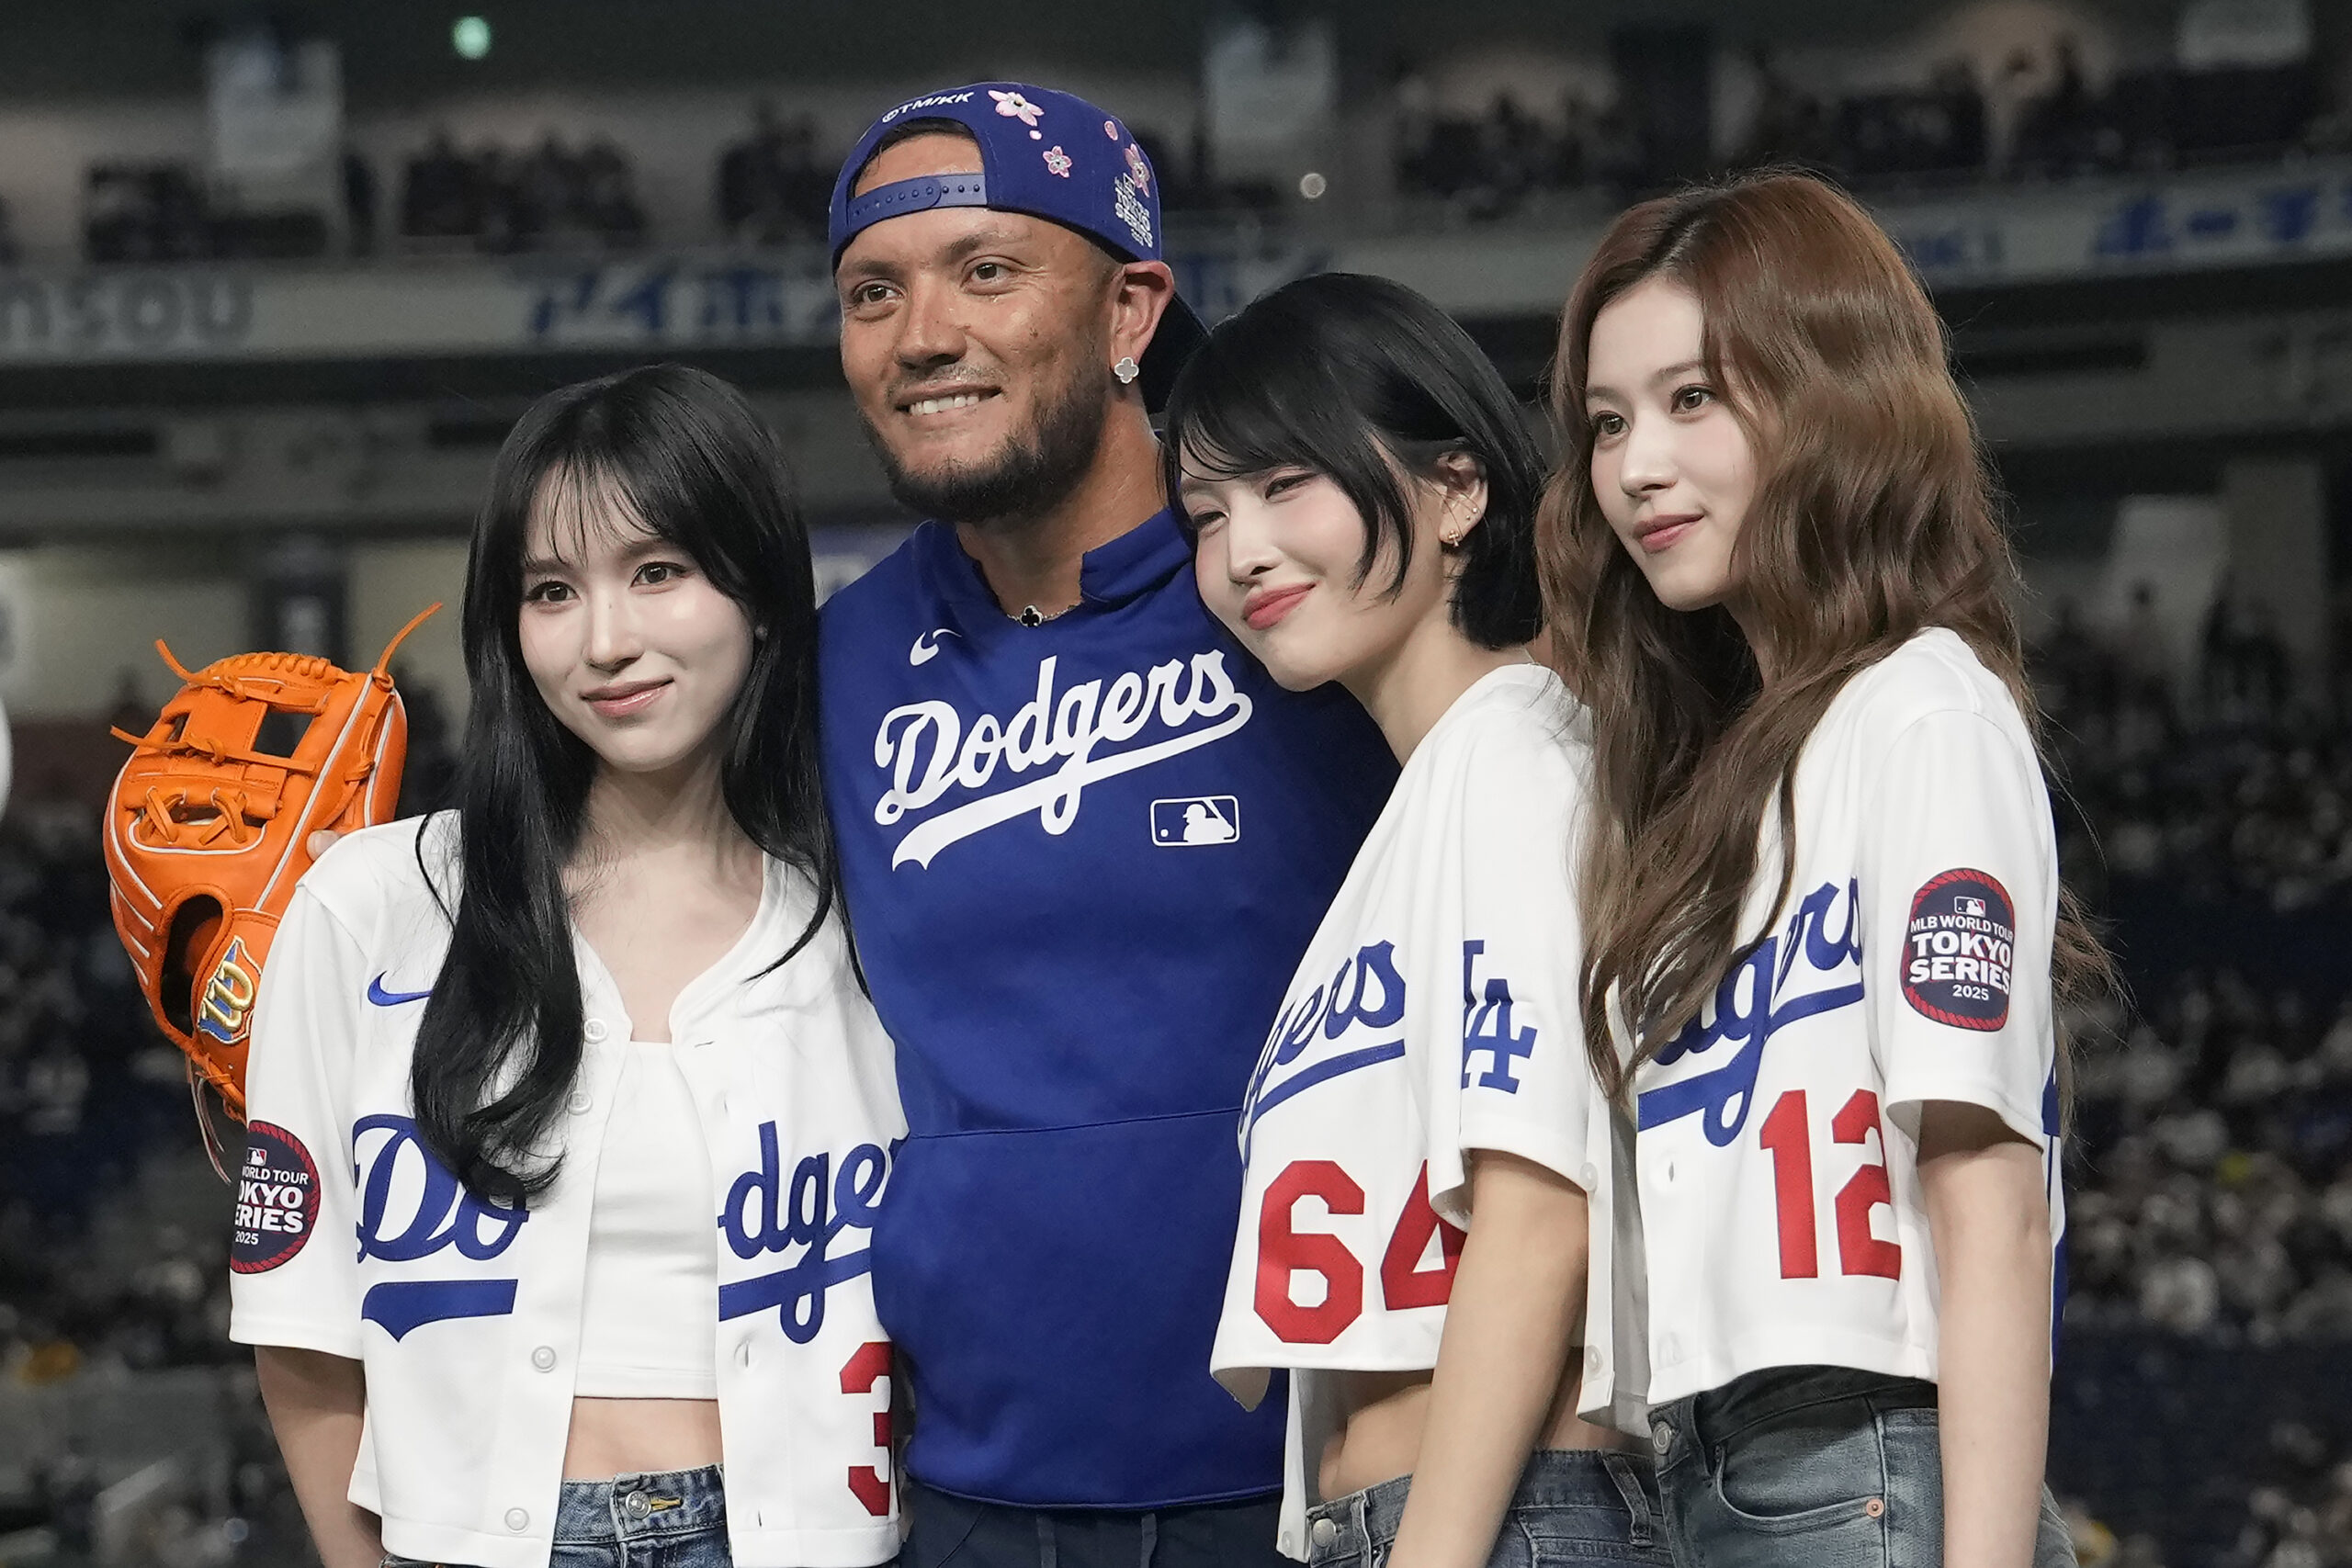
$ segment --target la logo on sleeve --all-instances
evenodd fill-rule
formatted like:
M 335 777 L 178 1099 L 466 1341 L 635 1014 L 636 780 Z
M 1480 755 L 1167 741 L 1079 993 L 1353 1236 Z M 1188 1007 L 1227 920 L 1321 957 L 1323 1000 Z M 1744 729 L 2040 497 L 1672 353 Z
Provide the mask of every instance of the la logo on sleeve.
M 2014 920 L 2012 902 L 1999 881 L 1976 869 L 1956 868 L 1933 876 L 1914 895 L 1905 936 L 1902 989 L 1909 1005 L 1923 1016 L 1950 1026 L 1979 1032 L 1999 1031 L 2007 1021 L 2014 967 Z

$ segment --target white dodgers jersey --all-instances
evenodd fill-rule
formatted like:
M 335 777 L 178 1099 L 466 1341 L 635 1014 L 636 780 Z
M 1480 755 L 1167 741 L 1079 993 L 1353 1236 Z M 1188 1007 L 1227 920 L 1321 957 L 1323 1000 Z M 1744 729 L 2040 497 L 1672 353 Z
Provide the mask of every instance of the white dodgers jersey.
M 1434 1368 L 1456 1259 L 1465 1238 L 1469 1151 L 1506 1151 L 1555 1170 L 1589 1195 L 1591 1243 L 1580 1407 L 1640 1431 L 1639 1391 L 1623 1391 L 1611 1343 L 1611 1111 L 1590 1075 L 1576 999 L 1581 948 L 1571 863 L 1589 764 L 1587 719 L 1548 670 L 1524 663 L 1489 673 L 1457 700 L 1412 754 L 1298 969 L 1250 1084 L 1242 1115 L 1243 1202 L 1211 1369 L 1248 1405 L 1262 1398 L 1273 1369 L 1293 1369 L 1280 1549 L 1306 1558 L 1305 1518 L 1324 1441 L 1336 1427 L 1330 1371 L 1416 1371 Z
M 1784 908 L 1771 908 L 1785 849 L 1768 808 L 1759 870 L 1742 915 L 1747 948 L 1699 1016 L 1636 1074 L 1638 1202 L 1645 1238 L 1651 1398 L 1663 1404 L 1765 1368 L 1818 1363 L 1932 1380 L 1938 1376 L 1938 1273 L 1916 1162 L 1920 1103 L 1941 1100 L 1988 1107 L 2042 1152 L 2053 1238 L 2063 1231 L 2050 969 L 2058 887 L 2053 821 L 2035 748 L 2011 694 L 1954 632 L 1934 629 L 1850 679 L 1805 742 L 1794 777 L 1794 872 Z
M 306 1348 L 363 1362 L 368 1411 L 350 1500 L 381 1517 L 384 1546 L 401 1557 L 494 1568 L 541 1568 L 549 1562 L 576 1373 L 596 1167 L 633 1031 L 616 981 L 583 942 L 576 945 L 584 1015 L 582 1062 L 563 1106 L 563 1163 L 552 1188 L 523 1207 L 486 1202 L 465 1189 L 420 1136 L 410 1100 L 411 1052 L 450 938 L 443 898 L 456 899 L 456 816 L 364 829 L 341 840 L 298 885 L 259 987 L 248 1081 L 249 1126 L 231 1246 L 233 1340 Z M 718 1264 L 714 1316 L 676 1325 L 713 1344 L 731 1560 L 746 1568 L 854 1568 L 891 1559 L 899 1542 L 888 1422 L 892 1355 L 873 1307 L 868 1236 L 902 1130 L 888 1040 L 855 982 L 840 921 L 831 919 L 791 961 L 778 964 L 814 908 L 808 879 L 770 860 L 758 912 L 730 952 L 678 994 L 668 1021 L 699 1134 L 665 1156 L 707 1166 L 713 1208 L 703 1236 Z

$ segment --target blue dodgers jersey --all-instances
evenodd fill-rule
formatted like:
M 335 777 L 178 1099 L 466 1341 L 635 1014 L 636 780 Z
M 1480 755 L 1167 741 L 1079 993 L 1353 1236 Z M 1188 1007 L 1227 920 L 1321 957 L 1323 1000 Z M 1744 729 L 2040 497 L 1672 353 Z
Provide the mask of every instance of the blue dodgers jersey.
M 1397 773 L 1392 755 L 1361 707 L 1336 686 L 1301 695 L 1281 690 L 1201 605 L 1183 535 L 1165 511 L 1084 558 L 1080 604 L 1036 628 L 1008 619 L 947 525 L 930 524 L 823 610 L 820 665 L 824 761 L 855 937 L 879 1014 L 896 1043 L 909 1132 L 873 1236 L 874 1282 L 881 1319 L 911 1368 L 917 1414 L 907 1468 L 927 1485 L 1013 1505 L 1144 1508 L 1262 1494 L 1282 1485 L 1283 1400 L 1245 1414 L 1207 1373 L 1242 1181 L 1233 1130 L 1266 1023 Z

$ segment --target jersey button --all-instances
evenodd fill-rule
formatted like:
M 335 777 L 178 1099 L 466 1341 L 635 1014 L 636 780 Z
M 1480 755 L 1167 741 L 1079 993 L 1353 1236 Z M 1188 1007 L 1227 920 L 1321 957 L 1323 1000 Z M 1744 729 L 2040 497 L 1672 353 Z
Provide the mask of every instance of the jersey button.
M 608 1026 L 600 1019 L 590 1018 L 585 1021 L 582 1027 L 583 1039 L 592 1043 L 601 1043 L 606 1039 L 609 1032 Z
M 557 1355 L 551 1347 L 542 1346 L 532 1350 L 530 1357 L 531 1363 L 537 1371 L 546 1371 L 553 1369 L 557 1361 Z
M 566 1100 L 566 1108 L 570 1112 L 576 1115 L 584 1113 L 590 1110 L 593 1101 L 590 1093 L 584 1089 L 574 1089 Z
M 1586 1372 L 1588 1377 L 1598 1377 L 1603 1370 L 1603 1356 L 1598 1346 L 1588 1346 L 1585 1359 Z
M 1579 1184 L 1589 1195 L 1596 1190 L 1599 1178 L 1599 1173 L 1596 1165 L 1588 1161 L 1580 1168 L 1577 1179 Z
M 508 1509 L 503 1517 L 503 1522 L 510 1530 L 522 1531 L 527 1528 L 529 1517 L 526 1511 L 519 1507 Z
M 1310 1533 L 1313 1544 L 1318 1548 L 1328 1548 L 1338 1536 L 1339 1528 L 1331 1518 L 1317 1518 L 1314 1523 Z

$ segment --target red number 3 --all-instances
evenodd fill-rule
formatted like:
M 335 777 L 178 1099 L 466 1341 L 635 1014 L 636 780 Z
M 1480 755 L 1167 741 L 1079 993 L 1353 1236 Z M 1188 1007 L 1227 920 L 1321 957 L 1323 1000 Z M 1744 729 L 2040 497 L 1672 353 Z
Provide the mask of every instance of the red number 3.
M 1834 1204 L 1838 1242 L 1840 1272 L 1847 1276 L 1901 1277 L 1900 1245 L 1875 1237 L 1871 1227 L 1871 1210 L 1891 1204 L 1891 1191 L 1883 1156 L 1884 1143 L 1876 1095 L 1859 1089 L 1831 1121 L 1832 1138 L 1843 1145 L 1865 1145 L 1873 1134 L 1880 1139 L 1881 1158 L 1861 1166 L 1838 1193 Z M 1759 1127 L 1759 1144 L 1772 1155 L 1781 1269 L 1783 1279 L 1814 1278 L 1818 1273 L 1810 1126 L 1805 1090 L 1785 1091 Z
M 839 1380 L 842 1394 L 872 1394 L 876 1382 L 890 1379 L 892 1367 L 891 1346 L 888 1341 L 874 1341 L 862 1344 L 842 1369 Z M 847 1485 L 872 1516 L 888 1517 L 890 1507 L 892 1481 L 876 1465 L 848 1466 Z M 874 1444 L 887 1456 L 890 1453 L 893 1438 L 893 1423 L 888 1404 L 873 1416 Z

